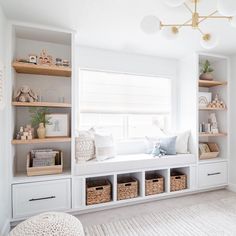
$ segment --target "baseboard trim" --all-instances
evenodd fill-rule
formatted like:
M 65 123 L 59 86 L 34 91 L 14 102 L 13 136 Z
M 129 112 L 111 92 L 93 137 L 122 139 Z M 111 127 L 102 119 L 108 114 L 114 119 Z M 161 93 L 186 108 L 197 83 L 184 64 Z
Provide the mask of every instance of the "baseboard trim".
M 3 227 L 0 232 L 0 236 L 8 236 L 10 231 L 10 221 L 8 218 L 5 222 L 5 223 Z
M 229 183 L 228 187 L 227 188 L 229 191 L 236 192 L 236 184 Z

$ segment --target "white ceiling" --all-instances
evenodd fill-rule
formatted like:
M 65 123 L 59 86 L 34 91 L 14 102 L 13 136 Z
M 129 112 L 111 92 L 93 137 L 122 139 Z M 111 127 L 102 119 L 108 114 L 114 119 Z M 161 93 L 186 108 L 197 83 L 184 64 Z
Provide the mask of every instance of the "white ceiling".
M 147 35 L 142 32 L 140 28 L 140 22 L 145 15 L 154 14 L 160 18 L 165 23 L 177 22 L 181 23 L 190 18 L 190 14 L 184 7 L 170 8 L 163 4 L 161 0 L 66 0 L 6 0 L 0 0 L 0 2 L 7 16 L 11 19 L 72 29 L 78 31 L 78 44 L 88 46 L 141 54 L 178 58 L 191 51 L 203 51 L 199 42 L 199 33 L 191 29 L 182 29 L 179 39 L 172 41 L 167 41 L 161 34 L 151 35 Z M 202 30 L 216 33 L 219 37 L 220 41 L 218 46 L 212 52 L 227 54 L 231 54 L 236 53 L 236 49 L 235 45 L 236 39 L 236 29 L 231 27 L 226 20 L 210 20 L 202 25 Z M 216 0 L 201 0 L 200 7 L 202 14 L 208 14 L 216 9 Z M 189 4 L 192 2 L 188 0 Z

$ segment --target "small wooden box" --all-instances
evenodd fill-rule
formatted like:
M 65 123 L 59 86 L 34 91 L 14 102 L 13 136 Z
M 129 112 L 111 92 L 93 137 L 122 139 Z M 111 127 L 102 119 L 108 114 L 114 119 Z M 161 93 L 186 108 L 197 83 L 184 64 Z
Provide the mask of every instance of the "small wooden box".
M 30 176 L 48 175 L 53 174 L 58 174 L 62 173 L 63 169 L 63 155 L 62 151 L 58 151 L 58 153 L 55 158 L 55 165 L 51 166 L 33 167 L 32 166 L 32 162 L 33 162 L 32 158 L 31 153 L 28 154 L 27 159 L 27 168 L 26 166 L 27 171 L 27 175 Z
M 172 192 L 174 191 L 178 191 L 183 190 L 187 188 L 187 177 L 186 175 L 179 172 L 174 171 L 174 172 L 171 173 L 170 187 L 170 191 Z
M 86 187 L 86 205 L 90 205 L 108 202 L 110 202 L 112 198 L 112 189 L 110 181 L 106 179 L 101 179 L 99 180 L 87 180 Z
M 132 177 L 119 177 L 117 183 L 117 200 L 122 200 L 127 199 L 134 198 L 138 197 L 138 180 Z
M 206 143 L 208 146 L 211 152 L 201 153 L 200 152 L 199 158 L 200 160 L 209 159 L 216 158 L 219 154 L 219 150 L 220 152 L 218 145 L 215 143 Z
M 159 194 L 164 192 L 164 178 L 158 174 L 146 174 L 145 183 L 145 194 L 146 196 L 151 195 Z

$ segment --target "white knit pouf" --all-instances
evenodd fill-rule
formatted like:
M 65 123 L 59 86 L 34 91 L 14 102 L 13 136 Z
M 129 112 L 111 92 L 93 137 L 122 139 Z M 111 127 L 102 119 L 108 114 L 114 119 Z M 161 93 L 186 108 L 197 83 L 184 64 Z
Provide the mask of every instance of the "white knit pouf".
M 10 236 L 84 236 L 84 233 L 82 225 L 79 220 L 75 217 L 71 215 L 65 213 L 51 212 L 47 212 L 49 213 L 44 213 L 33 217 L 23 222 L 18 225 L 11 231 Z

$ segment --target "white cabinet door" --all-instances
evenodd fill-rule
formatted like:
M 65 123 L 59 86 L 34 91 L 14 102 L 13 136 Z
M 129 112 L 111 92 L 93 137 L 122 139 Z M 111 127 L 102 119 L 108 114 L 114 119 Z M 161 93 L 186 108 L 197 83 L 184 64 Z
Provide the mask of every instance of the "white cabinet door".
M 59 211 L 67 210 L 71 208 L 71 179 L 64 179 L 62 180 L 48 181 L 31 183 L 21 184 L 16 184 L 12 186 L 13 204 L 13 218 L 20 218 L 30 216 L 41 212 L 50 211 L 54 210 Z
M 202 164 L 199 165 L 198 176 L 198 181 L 199 179 L 198 185 L 199 183 L 199 188 L 212 187 L 223 185 L 227 185 L 228 181 L 228 175 L 227 166 L 227 162 L 219 162 L 221 163 Z

